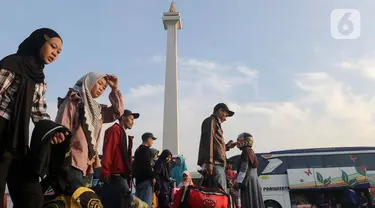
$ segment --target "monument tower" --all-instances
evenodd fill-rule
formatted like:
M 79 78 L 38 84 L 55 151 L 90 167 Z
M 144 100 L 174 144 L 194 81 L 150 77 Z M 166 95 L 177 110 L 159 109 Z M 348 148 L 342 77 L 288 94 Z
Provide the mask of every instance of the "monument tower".
M 177 30 L 181 30 L 182 26 L 180 15 L 180 13 L 176 11 L 173 0 L 170 6 L 169 12 L 164 12 L 162 20 L 163 20 L 164 29 L 167 30 L 167 39 L 166 62 L 165 83 L 164 106 L 163 129 L 163 149 L 169 149 L 174 155 L 179 154 L 179 122 L 178 87 L 178 71 L 177 48 Z

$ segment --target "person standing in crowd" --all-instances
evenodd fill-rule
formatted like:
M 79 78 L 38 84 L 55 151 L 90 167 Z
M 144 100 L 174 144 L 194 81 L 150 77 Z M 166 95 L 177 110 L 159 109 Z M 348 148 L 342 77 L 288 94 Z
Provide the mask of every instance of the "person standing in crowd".
M 182 181 L 182 176 L 183 172 L 187 170 L 187 168 L 184 157 L 180 156 L 177 156 L 176 160 L 175 158 L 175 167 L 172 169 L 171 174 L 172 178 L 176 181 L 176 185 L 179 185 Z
M 232 197 L 232 199 L 235 199 L 235 190 L 233 188 L 234 185 L 236 180 L 236 175 L 235 173 L 232 169 L 233 162 L 231 160 L 227 160 L 227 165 L 225 169 L 225 172 L 227 181 L 228 195 L 229 193 Z
M 202 167 L 202 169 L 206 177 L 210 177 L 213 176 L 215 180 L 221 187 L 225 191 L 227 191 L 227 184 L 225 172 L 226 162 L 226 151 L 228 151 L 236 145 L 231 139 L 226 145 L 225 143 L 221 123 L 225 122 L 228 117 L 232 117 L 234 114 L 234 112 L 230 110 L 227 105 L 223 103 L 219 103 L 214 107 L 213 114 L 204 120 L 202 124 L 201 131 L 201 135 L 198 156 L 198 160 L 197 164 Z
M 153 156 L 151 163 L 151 165 L 154 169 L 154 167 L 159 155 L 159 150 L 158 150 L 154 148 L 150 148 L 152 156 Z
M 178 186 L 178 188 L 180 188 L 184 186 L 187 186 L 194 185 L 194 184 L 190 175 L 189 170 L 188 172 L 187 170 L 183 172 L 182 175 L 182 181 Z
M 70 143 L 72 159 L 72 165 L 69 174 L 71 186 L 77 187 L 85 186 L 84 179 L 88 173 L 93 173 L 94 168 L 100 167 L 100 164 L 97 152 L 101 128 L 103 123 L 109 123 L 114 121 L 120 117 L 124 111 L 122 96 L 118 88 L 118 78 L 113 75 L 105 75 L 94 72 L 89 72 L 77 81 L 74 87 L 70 88 L 64 99 L 58 98 L 58 109 L 56 122 L 67 127 L 72 133 L 71 143 Z M 108 84 L 112 89 L 109 95 L 109 99 L 112 105 L 110 107 L 102 105 L 95 100 L 101 96 L 107 87 Z
M 36 30 L 20 44 L 16 53 L 3 58 L 0 62 L 0 171 L 0 207 L 7 200 L 4 196 L 6 184 L 8 184 L 9 192 L 15 208 L 38 208 L 42 206 L 43 202 L 43 195 L 38 176 L 31 175 L 25 170 L 26 158 L 29 148 L 29 128 L 30 116 L 34 123 L 44 120 L 50 120 L 50 116 L 46 112 L 47 105 L 46 104 L 45 95 L 47 88 L 45 81 L 44 67 L 57 59 L 62 49 L 62 40 L 58 33 L 51 29 L 45 28 L 41 28 Z M 66 139 L 63 133 L 57 133 L 51 142 L 53 144 L 57 144 L 62 142 Z
M 248 208 L 263 208 L 265 207 L 262 196 L 262 191 L 259 182 L 257 169 L 258 165 L 258 161 L 255 153 L 252 148 L 254 140 L 251 134 L 245 132 L 239 135 L 237 139 L 237 147 L 242 151 L 237 169 L 237 173 L 236 184 L 234 185 L 234 189 L 239 190 L 240 188 L 240 195 L 241 207 Z
M 151 153 L 153 156 L 152 160 L 151 161 L 151 165 L 153 169 L 154 170 L 156 162 L 158 158 L 159 152 L 157 149 L 151 148 L 150 147 Z M 155 191 L 155 186 L 153 186 L 152 204 L 152 208 L 157 208 L 158 206 L 158 199 L 157 195 Z
M 153 141 L 157 139 L 152 133 L 147 132 L 142 135 L 142 141 L 143 143 L 139 146 L 135 152 L 134 157 L 133 174 L 136 180 L 136 196 L 140 198 L 143 201 L 147 203 L 150 208 L 152 205 L 153 186 L 155 185 L 156 181 L 156 175 L 154 171 L 152 166 L 152 162 L 153 156 L 150 149 L 153 145 Z
M 170 173 L 170 167 L 169 162 L 171 161 L 172 157 L 172 153 L 168 150 L 167 149 L 162 152 L 155 165 L 155 172 L 157 176 L 156 187 L 155 189 L 158 196 L 158 202 L 159 208 L 169 208 L 169 195 L 171 186 Z
M 230 186 L 234 185 L 236 179 L 236 175 L 234 171 L 232 170 L 233 168 L 233 162 L 231 160 L 227 160 L 227 165 L 225 169 L 226 176 L 227 180 L 227 184 L 230 184 Z
M 131 192 L 132 156 L 133 136 L 127 136 L 126 129 L 132 129 L 134 124 L 134 120 L 139 118 L 140 114 L 126 109 L 123 114 L 119 119 L 119 123 L 116 123 L 105 131 L 104 141 L 102 150 L 103 156 L 101 163 L 102 167 L 100 172 L 102 181 L 104 182 L 102 198 L 103 206 L 107 208 L 129 207 L 131 202 Z

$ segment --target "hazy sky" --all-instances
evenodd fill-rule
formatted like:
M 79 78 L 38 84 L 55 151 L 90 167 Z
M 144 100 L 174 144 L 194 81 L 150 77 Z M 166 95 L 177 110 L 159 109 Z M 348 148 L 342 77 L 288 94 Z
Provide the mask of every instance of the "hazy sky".
M 180 151 L 186 156 L 189 168 L 195 169 L 201 121 L 210 115 L 215 104 L 224 101 L 237 113 L 223 125 L 225 140 L 234 139 L 243 131 L 250 132 L 255 138 L 255 148 L 257 152 L 285 149 L 317 147 L 373 145 L 375 136 L 375 49 L 375 2 L 371 0 L 350 1 L 346 0 L 314 0 L 255 1 L 241 0 L 232 1 L 214 0 L 177 0 L 175 5 L 182 17 L 183 29 L 178 32 L 180 120 Z M 166 34 L 162 22 L 162 13 L 169 9 L 170 0 L 130 1 L 48 1 L 6 0 L 1 3 L 0 22 L 0 57 L 15 52 L 20 42 L 34 30 L 40 27 L 50 27 L 59 32 L 64 42 L 62 54 L 57 61 L 46 68 L 49 90 L 47 96 L 49 111 L 54 118 L 56 111 L 56 100 L 58 96 L 63 96 L 76 80 L 89 71 L 118 74 L 126 107 L 141 114 L 130 134 L 135 135 L 137 147 L 140 143 L 140 135 L 147 130 L 162 138 L 163 97 L 165 68 Z M 333 9 L 357 9 L 360 13 L 361 28 L 355 23 L 354 30 L 361 29 L 360 38 L 353 40 L 337 40 L 332 38 L 330 30 L 330 14 Z M 161 149 L 161 139 L 155 143 L 155 147 Z M 228 155 L 238 154 L 239 150 L 232 150 Z M 108 103 L 107 94 L 100 101 Z

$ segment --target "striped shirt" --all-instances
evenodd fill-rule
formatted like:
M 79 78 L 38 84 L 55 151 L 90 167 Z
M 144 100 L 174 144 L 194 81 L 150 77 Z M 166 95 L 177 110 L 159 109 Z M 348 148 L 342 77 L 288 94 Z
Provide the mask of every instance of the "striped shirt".
M 0 116 L 8 120 L 11 118 L 13 109 L 12 108 L 15 97 L 15 93 L 18 89 L 20 82 L 20 77 L 14 73 L 8 70 L 4 69 L 0 69 Z M 47 88 L 46 82 L 35 84 L 35 91 L 33 97 L 33 102 L 31 112 L 31 117 L 34 123 L 43 120 L 50 120 L 50 117 L 46 111 L 47 107 L 45 99 L 45 95 Z

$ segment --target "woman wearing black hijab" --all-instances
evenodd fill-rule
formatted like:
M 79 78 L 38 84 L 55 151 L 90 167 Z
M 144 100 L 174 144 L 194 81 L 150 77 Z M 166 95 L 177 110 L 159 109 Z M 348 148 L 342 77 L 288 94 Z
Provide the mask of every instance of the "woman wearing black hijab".
M 43 197 L 39 183 L 35 183 L 39 178 L 26 174 L 25 157 L 29 150 L 29 126 L 30 118 L 36 123 L 43 120 L 50 120 L 50 116 L 46 112 L 46 103 L 45 99 L 46 87 L 44 71 L 44 66 L 51 63 L 56 60 L 61 51 L 62 45 L 62 38 L 54 31 L 47 28 L 42 28 L 35 31 L 19 45 L 17 53 L 7 56 L 0 61 L 0 207 L 3 203 L 6 182 L 14 204 L 14 208 L 38 208 L 42 206 L 43 201 Z M 58 144 L 65 140 L 65 136 L 61 133 L 57 133 L 51 141 L 52 144 Z
M 171 180 L 170 179 L 170 166 L 169 164 L 172 158 L 172 153 L 168 150 L 167 149 L 162 152 L 155 165 L 155 172 L 157 176 L 157 180 L 155 190 L 156 194 L 157 192 L 158 198 L 159 208 L 168 208 L 169 206 L 169 196 Z

